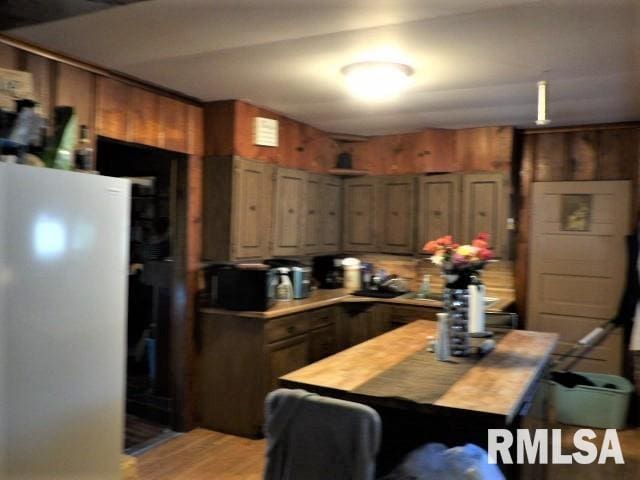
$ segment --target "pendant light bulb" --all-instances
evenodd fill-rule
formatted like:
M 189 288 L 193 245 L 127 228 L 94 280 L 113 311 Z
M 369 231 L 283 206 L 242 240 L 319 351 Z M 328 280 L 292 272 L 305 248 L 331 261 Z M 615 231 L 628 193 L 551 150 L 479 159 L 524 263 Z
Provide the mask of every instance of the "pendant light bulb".
M 537 113 L 537 119 L 535 123 L 540 126 L 549 124 L 550 120 L 548 117 L 548 81 L 537 81 L 538 92 Z

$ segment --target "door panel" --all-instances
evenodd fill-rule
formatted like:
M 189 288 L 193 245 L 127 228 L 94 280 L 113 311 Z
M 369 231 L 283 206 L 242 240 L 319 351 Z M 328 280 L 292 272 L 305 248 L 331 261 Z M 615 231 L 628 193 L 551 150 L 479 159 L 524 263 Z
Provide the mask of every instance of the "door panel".
M 503 184 L 505 180 L 503 174 L 498 173 L 494 174 L 467 174 L 463 176 L 463 206 L 461 243 L 469 243 L 479 232 L 488 232 L 491 236 L 491 245 L 499 258 L 505 255 L 506 219 L 506 209 L 507 201 Z
M 270 225 L 271 219 L 273 166 L 260 162 L 254 162 L 242 159 L 234 159 L 234 180 L 232 205 L 233 209 L 232 220 L 233 225 L 232 252 L 233 259 L 248 259 L 268 256 L 271 237 Z
M 268 349 L 269 361 L 269 370 L 268 383 L 267 387 L 269 391 L 278 388 L 278 378 L 286 374 L 303 367 L 309 363 L 309 340 L 307 334 L 274 343 L 269 345 Z
M 306 173 L 298 170 L 279 168 L 277 172 L 275 205 L 275 222 L 274 255 L 298 255 L 303 253 L 303 240 L 305 229 L 304 225 L 305 221 L 305 191 Z
M 341 237 L 341 212 L 342 208 L 341 195 L 341 183 L 339 179 L 332 177 L 324 177 L 322 184 L 322 194 L 321 198 L 322 208 L 321 234 L 322 244 L 322 251 L 326 253 L 333 253 L 340 251 Z
M 380 251 L 384 253 L 409 253 L 413 252 L 414 224 L 414 190 L 415 179 L 411 175 L 401 177 L 390 177 L 381 179 L 380 193 L 381 217 L 379 222 L 380 228 Z
M 615 315 L 623 287 L 626 268 L 626 249 L 625 236 L 629 226 L 630 181 L 603 181 L 599 182 L 554 182 L 533 184 L 532 222 L 527 327 L 532 330 L 553 331 L 561 334 L 561 342 L 556 352 L 562 352 L 593 329 Z M 580 362 L 576 368 L 595 368 L 599 371 L 619 373 L 621 368 L 622 337 L 616 332 L 588 354 L 589 361 Z
M 449 234 L 458 240 L 459 236 L 461 189 L 461 177 L 456 174 L 447 174 L 419 178 L 418 222 L 418 235 L 416 249 L 419 253 L 426 242 Z
M 306 254 L 316 254 L 322 251 L 322 232 L 321 227 L 322 219 L 321 202 L 323 201 L 322 196 L 322 176 L 308 173 L 306 184 L 306 196 L 304 250 Z
M 376 231 L 376 217 L 377 183 L 376 178 L 367 178 L 365 179 L 351 179 L 345 180 L 345 206 L 344 231 L 345 235 L 344 246 L 345 250 L 352 251 L 374 252 L 377 250 Z

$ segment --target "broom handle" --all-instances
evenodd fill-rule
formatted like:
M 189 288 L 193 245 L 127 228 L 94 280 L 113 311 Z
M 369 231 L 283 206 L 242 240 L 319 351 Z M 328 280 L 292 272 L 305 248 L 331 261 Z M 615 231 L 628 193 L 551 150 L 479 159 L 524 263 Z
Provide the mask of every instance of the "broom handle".
M 568 371 L 590 351 L 602 342 L 609 334 L 613 330 L 618 326 L 615 323 L 610 321 L 605 326 L 596 328 L 578 341 L 578 343 L 560 357 L 554 364 L 557 366 L 568 358 L 573 357 L 571 361 L 567 365 L 564 370 Z M 578 355 L 573 355 L 578 349 L 582 349 Z

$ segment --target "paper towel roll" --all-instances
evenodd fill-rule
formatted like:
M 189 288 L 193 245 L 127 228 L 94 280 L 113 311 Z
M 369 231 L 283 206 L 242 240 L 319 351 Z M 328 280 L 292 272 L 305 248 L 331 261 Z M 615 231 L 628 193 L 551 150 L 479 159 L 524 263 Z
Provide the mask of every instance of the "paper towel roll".
M 469 317 L 468 326 L 468 332 L 472 334 L 483 333 L 485 332 L 485 309 L 484 305 L 485 289 L 485 285 L 469 285 L 469 306 L 468 313 Z

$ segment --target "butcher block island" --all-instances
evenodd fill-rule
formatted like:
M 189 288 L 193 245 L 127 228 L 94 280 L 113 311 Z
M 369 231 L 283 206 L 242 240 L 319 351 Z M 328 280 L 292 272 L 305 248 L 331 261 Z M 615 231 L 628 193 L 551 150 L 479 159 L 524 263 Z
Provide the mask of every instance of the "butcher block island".
M 201 308 L 198 333 L 197 380 L 197 420 L 203 426 L 214 430 L 253 438 L 261 436 L 264 419 L 263 406 L 265 395 L 279 386 L 279 377 L 417 320 L 424 320 L 435 328 L 436 314 L 442 311 L 442 302 L 434 300 L 420 300 L 400 297 L 385 299 L 353 296 L 347 289 L 315 290 L 309 298 L 287 302 L 280 302 L 265 312 L 234 311 L 215 308 Z M 506 310 L 513 304 L 513 296 L 504 295 L 489 309 L 497 312 Z M 425 336 L 419 340 L 425 348 L 428 340 Z

